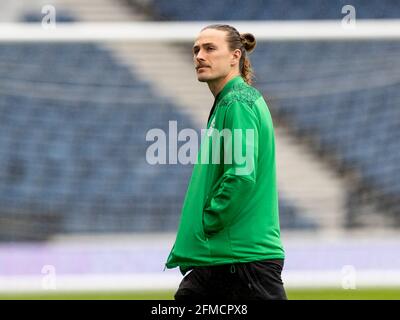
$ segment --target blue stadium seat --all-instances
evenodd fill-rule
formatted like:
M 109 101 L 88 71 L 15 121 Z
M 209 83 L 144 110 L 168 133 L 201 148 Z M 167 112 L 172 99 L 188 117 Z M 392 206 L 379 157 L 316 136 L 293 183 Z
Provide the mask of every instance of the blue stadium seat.
M 356 170 L 362 177 L 360 198 L 367 188 L 370 193 L 369 197 L 382 205 L 382 210 L 397 214 L 400 222 L 400 205 L 396 206 L 400 197 L 397 183 L 392 180 L 394 176 L 400 177 L 400 107 L 400 82 L 394 78 L 392 71 L 400 68 L 400 45 L 396 42 L 379 42 L 369 41 L 360 43 L 336 42 L 257 43 L 257 48 L 251 56 L 252 62 L 256 71 L 256 86 L 271 98 L 270 107 L 279 118 L 290 124 L 291 129 L 295 134 L 311 136 L 316 143 L 312 147 L 320 154 L 331 156 L 339 160 L 338 169 Z M 155 18 L 175 20 L 256 20 L 339 19 L 344 16 L 341 12 L 343 6 L 349 4 L 345 1 L 319 1 L 318 6 L 311 0 L 299 2 L 294 0 L 286 1 L 271 1 L 251 0 L 244 5 L 242 1 L 231 0 L 192 2 L 151 0 Z M 363 19 L 400 18 L 400 10 L 396 0 L 370 1 L 355 0 L 350 4 L 356 8 L 356 18 Z M 356 88 L 357 83 L 369 79 L 373 82 L 370 88 Z M 378 193 L 380 199 L 373 195 Z
M 305 0 L 300 2 L 295 0 L 286 1 L 270 0 L 266 1 L 258 0 L 249 0 L 245 2 L 238 0 L 223 0 L 219 1 L 205 0 L 198 2 L 189 2 L 181 0 L 173 0 L 169 1 L 157 0 L 151 0 L 154 18 L 177 20 L 205 21 L 216 20 L 292 20 L 315 19 L 340 19 L 346 14 L 342 14 L 342 7 L 350 3 L 344 0 L 333 1 L 325 0 L 319 1 L 317 6 L 313 0 Z M 396 0 L 390 0 L 378 1 L 379 0 L 368 1 L 368 5 L 362 0 L 353 0 L 350 4 L 356 8 L 356 18 L 363 19 L 400 18 L 400 13 Z

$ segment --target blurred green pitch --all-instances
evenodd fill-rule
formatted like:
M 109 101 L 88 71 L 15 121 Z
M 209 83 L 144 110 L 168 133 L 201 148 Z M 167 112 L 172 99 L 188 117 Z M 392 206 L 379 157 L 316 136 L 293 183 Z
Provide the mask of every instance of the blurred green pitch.
M 28 293 L 0 294 L 0 299 L 33 300 L 41 299 L 60 300 L 135 300 L 173 300 L 174 291 L 133 291 L 131 292 L 60 292 L 62 293 L 52 292 Z M 400 300 L 400 288 L 365 288 L 348 290 L 340 289 L 333 289 L 326 288 L 322 289 L 287 289 L 288 298 L 292 300 Z

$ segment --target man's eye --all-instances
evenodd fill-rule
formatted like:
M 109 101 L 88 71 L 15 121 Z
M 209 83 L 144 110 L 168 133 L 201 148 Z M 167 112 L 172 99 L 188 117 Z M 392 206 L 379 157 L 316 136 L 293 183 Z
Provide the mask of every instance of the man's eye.
M 213 50 L 216 48 L 210 47 L 207 48 L 208 51 Z

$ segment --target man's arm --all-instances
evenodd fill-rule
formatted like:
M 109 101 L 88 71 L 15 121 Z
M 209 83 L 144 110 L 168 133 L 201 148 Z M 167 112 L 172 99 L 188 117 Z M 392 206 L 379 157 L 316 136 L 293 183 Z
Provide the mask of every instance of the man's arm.
M 258 128 L 259 122 L 253 110 L 247 104 L 239 102 L 233 102 L 227 109 L 223 128 L 231 130 L 231 138 L 224 139 L 224 154 L 223 161 L 224 172 L 214 188 L 214 191 L 207 200 L 203 212 L 203 222 L 205 234 L 209 236 L 218 232 L 231 223 L 241 208 L 248 200 L 252 193 L 252 190 L 256 182 L 256 177 L 258 154 Z M 230 155 L 232 161 L 227 161 Z

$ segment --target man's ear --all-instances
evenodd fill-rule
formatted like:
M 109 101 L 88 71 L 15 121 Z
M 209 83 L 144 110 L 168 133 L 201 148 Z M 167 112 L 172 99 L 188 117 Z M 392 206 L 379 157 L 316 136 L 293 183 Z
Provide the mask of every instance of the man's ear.
M 236 65 L 237 64 L 238 66 L 241 56 L 241 50 L 239 49 L 235 49 L 233 52 L 232 56 L 231 65 L 232 66 Z

